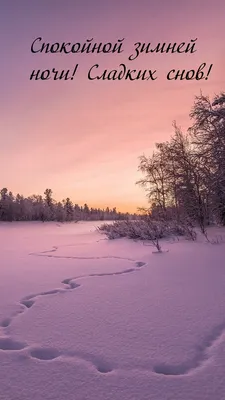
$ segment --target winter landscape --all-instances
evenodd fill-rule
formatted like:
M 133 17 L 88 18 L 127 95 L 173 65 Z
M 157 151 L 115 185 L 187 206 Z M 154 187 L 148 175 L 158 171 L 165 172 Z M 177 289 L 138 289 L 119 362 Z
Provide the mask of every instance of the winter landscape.
M 186 135 L 174 123 L 174 134 L 169 141 L 157 144 L 152 155 L 140 157 L 139 170 L 143 176 L 137 183 L 145 189 L 150 206 L 134 214 L 117 212 L 116 207 L 103 209 L 76 205 L 68 197 L 60 202 L 55 200 L 51 189 L 46 189 L 44 195 L 16 196 L 6 188 L 0 190 L 0 232 L 1 254 L 0 285 L 0 400 L 59 400 L 63 399 L 134 400 L 223 400 L 225 391 L 225 305 L 224 301 L 225 283 L 225 223 L 224 112 L 225 94 L 220 94 L 211 101 L 202 95 L 197 97 L 191 114 L 194 124 Z
M 0 16 L 2 62 L 0 66 L 1 93 L 0 104 L 0 400 L 225 400 L 225 149 L 224 28 L 225 2 L 206 0 L 162 0 L 116 1 L 94 0 L 21 1 L 2 1 Z
M 55 399 L 88 399 L 193 400 L 223 399 L 225 388 L 224 374 L 225 368 L 225 324 L 224 301 L 225 277 L 224 261 L 225 243 L 209 244 L 199 233 L 199 239 L 194 242 L 183 240 L 162 240 L 162 247 L 170 251 L 160 254 L 152 253 L 153 248 L 128 239 L 106 240 L 106 236 L 97 232 L 92 222 L 85 222 L 58 224 L 51 222 L 15 222 L 0 224 L 1 255 L 0 282 L 0 315 L 1 321 L 0 352 L 0 400 Z M 225 236 L 224 228 L 212 228 L 208 236 L 217 237 Z

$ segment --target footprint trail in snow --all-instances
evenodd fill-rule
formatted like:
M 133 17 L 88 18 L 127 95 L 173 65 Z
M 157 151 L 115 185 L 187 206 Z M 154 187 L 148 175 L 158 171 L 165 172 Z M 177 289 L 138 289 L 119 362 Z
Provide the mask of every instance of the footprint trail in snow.
M 0 326 L 4 335 L 0 339 L 0 351 L 11 352 L 9 351 L 24 352 L 29 357 L 40 361 L 65 360 L 77 359 L 95 367 L 98 372 L 103 373 L 108 373 L 116 369 L 115 367 L 101 357 L 97 357 L 91 354 L 79 352 L 70 352 L 66 350 L 62 351 L 52 348 L 33 347 L 26 343 L 14 340 L 7 335 L 7 331 L 12 321 L 23 313 L 29 311 L 38 299 L 42 296 L 48 296 L 75 290 L 81 286 L 77 281 L 87 278 L 94 278 L 106 276 L 114 276 L 132 273 L 139 271 L 142 267 L 147 266 L 147 263 L 139 261 L 129 258 L 113 256 L 91 257 L 63 256 L 59 256 L 51 253 L 56 253 L 59 247 L 55 246 L 50 250 L 45 251 L 38 253 L 31 253 L 30 255 L 38 257 L 51 257 L 65 259 L 91 260 L 110 259 L 117 259 L 129 261 L 135 265 L 131 268 L 116 272 L 96 273 L 66 278 L 61 282 L 62 288 L 51 289 L 51 290 L 25 296 L 20 301 L 20 309 L 9 317 L 1 321 Z M 163 363 L 157 363 L 151 367 L 142 366 L 137 367 L 125 368 L 131 371 L 146 371 L 157 374 L 168 376 L 183 376 L 193 372 L 204 366 L 212 356 L 211 350 L 225 338 L 225 322 L 213 328 L 211 332 L 200 345 L 196 345 L 196 354 L 192 360 L 176 365 L 170 365 Z
M 81 285 L 76 281 L 91 277 L 93 278 L 107 276 L 113 276 L 122 275 L 135 272 L 140 270 L 140 268 L 146 266 L 147 263 L 139 261 L 129 258 L 113 256 L 91 257 L 59 256 L 51 254 L 57 252 L 59 247 L 55 246 L 51 250 L 47 250 L 39 253 L 31 253 L 32 256 L 53 257 L 58 258 L 87 260 L 114 259 L 126 260 L 133 263 L 135 267 L 116 272 L 96 273 L 72 277 L 64 279 L 61 283 L 63 287 L 25 296 L 19 301 L 20 308 L 19 310 L 1 321 L 0 326 L 3 332 L 4 336 L 0 337 L 0 351 L 24 351 L 32 358 L 42 361 L 49 361 L 57 359 L 65 360 L 78 359 L 92 365 L 101 373 L 107 373 L 113 370 L 112 366 L 101 357 L 97 357 L 91 354 L 79 352 L 60 351 L 56 349 L 52 348 L 33 347 L 28 344 L 17 341 L 7 336 L 9 326 L 15 318 L 19 317 L 23 312 L 28 312 L 39 298 L 43 296 L 48 296 L 60 293 L 71 291 L 80 287 Z

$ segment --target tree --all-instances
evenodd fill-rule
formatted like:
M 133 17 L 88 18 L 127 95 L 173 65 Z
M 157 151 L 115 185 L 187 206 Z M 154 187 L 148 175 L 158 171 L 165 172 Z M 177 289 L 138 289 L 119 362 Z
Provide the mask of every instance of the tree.
M 70 199 L 71 198 L 66 198 L 66 200 L 64 202 L 65 217 L 66 221 L 71 221 L 73 220 L 73 216 L 74 210 L 73 205 Z
M 54 219 L 53 216 L 54 212 L 53 207 L 53 202 L 52 195 L 53 193 L 51 189 L 46 189 L 44 193 L 45 197 L 45 204 L 44 215 L 44 219 L 48 220 L 52 220 Z
M 214 99 L 211 103 L 209 98 L 202 95 L 196 97 L 195 102 L 190 115 L 191 119 L 194 121 L 193 125 L 189 130 L 192 136 L 192 140 L 196 150 L 196 156 L 201 160 L 201 164 L 205 167 L 207 176 L 205 180 L 205 184 L 208 189 L 208 206 L 211 210 L 217 221 L 225 225 L 225 106 L 225 94 L 223 93 L 214 98 Z

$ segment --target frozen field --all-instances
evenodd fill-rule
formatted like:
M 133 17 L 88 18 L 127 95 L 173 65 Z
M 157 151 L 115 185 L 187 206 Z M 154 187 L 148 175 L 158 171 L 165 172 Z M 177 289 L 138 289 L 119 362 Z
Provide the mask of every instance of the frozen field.
M 163 247 L 170 252 L 152 255 L 153 248 L 128 240 L 109 241 L 95 231 L 96 222 L 74 224 L 38 223 L 0 223 L 0 400 L 210 400 L 225 400 L 225 244 L 210 244 L 201 239 L 194 243 L 182 241 L 175 243 L 164 242 Z M 225 236 L 225 230 L 211 230 L 212 237 L 218 234 Z

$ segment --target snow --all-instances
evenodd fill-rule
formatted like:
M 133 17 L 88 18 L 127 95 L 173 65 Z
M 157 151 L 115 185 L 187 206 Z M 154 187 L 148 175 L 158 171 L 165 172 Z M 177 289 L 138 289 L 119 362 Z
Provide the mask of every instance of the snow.
M 168 253 L 152 254 L 154 249 L 141 243 L 123 239 L 108 241 L 95 230 L 96 223 L 61 224 L 51 223 L 18 223 L 1 223 L 0 228 L 1 258 L 0 277 L 0 400 L 7 400 L 84 400 L 223 400 L 225 396 L 225 296 L 225 243 L 212 245 L 201 240 L 194 242 L 181 241 L 177 243 L 164 242 L 162 247 L 168 249 Z M 225 231 L 220 229 L 222 236 Z

